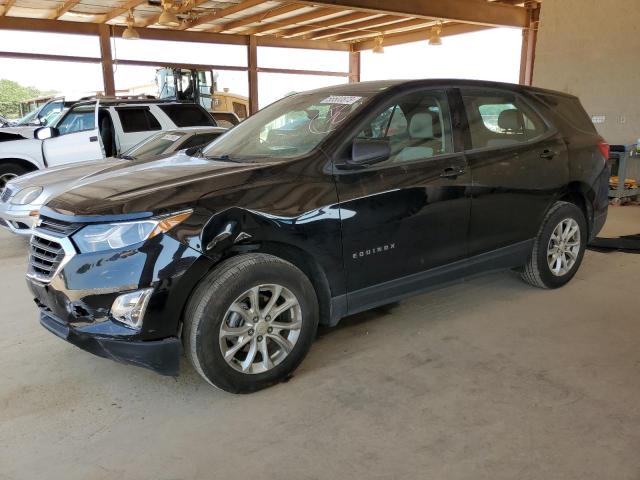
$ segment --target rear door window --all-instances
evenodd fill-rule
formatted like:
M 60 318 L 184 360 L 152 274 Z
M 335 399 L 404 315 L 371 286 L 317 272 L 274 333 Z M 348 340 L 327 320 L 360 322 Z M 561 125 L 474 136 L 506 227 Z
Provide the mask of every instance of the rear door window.
M 175 124 L 178 127 L 201 126 L 217 126 L 214 120 L 204 109 L 197 105 L 191 104 L 168 104 L 158 106 Z
M 161 130 L 161 125 L 155 117 L 150 111 L 148 107 L 119 107 L 116 108 L 122 127 L 124 133 L 129 133 Z
M 463 89 L 461 92 L 468 120 L 472 144 L 472 149 L 505 146 L 528 142 L 544 134 L 548 128 L 542 118 L 527 104 L 518 96 L 510 92 L 483 91 L 479 90 Z

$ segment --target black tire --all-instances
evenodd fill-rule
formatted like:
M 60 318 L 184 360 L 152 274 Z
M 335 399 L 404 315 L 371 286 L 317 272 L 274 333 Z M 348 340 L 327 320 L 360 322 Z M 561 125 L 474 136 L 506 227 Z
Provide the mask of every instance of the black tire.
M 6 177 L 10 175 L 19 176 L 27 173 L 32 170 L 30 170 L 19 164 L 8 161 L 4 161 L 0 160 L 0 190 L 4 189 L 6 182 Z
M 550 209 L 544 219 L 534 243 L 531 255 L 521 274 L 523 280 L 536 287 L 550 289 L 558 288 L 569 282 L 577 272 L 583 258 L 586 246 L 588 231 L 586 220 L 582 210 L 574 204 L 566 202 L 557 202 Z M 580 229 L 580 246 L 575 262 L 567 272 L 561 275 L 554 274 L 547 260 L 547 251 L 553 231 L 564 219 L 574 219 Z
M 248 393 L 262 389 L 287 379 L 308 353 L 316 334 L 319 316 L 318 302 L 313 286 L 305 274 L 292 264 L 272 255 L 253 253 L 236 256 L 223 262 L 208 274 L 195 290 L 187 306 L 185 313 L 183 333 L 183 344 L 188 358 L 198 373 L 208 382 L 214 386 L 231 393 Z M 302 324 L 298 338 L 290 353 L 278 364 L 270 370 L 260 373 L 244 373 L 235 369 L 224 359 L 219 342 L 220 329 L 228 309 L 235 300 L 250 288 L 265 284 L 279 284 L 294 294 L 299 303 L 302 315 Z

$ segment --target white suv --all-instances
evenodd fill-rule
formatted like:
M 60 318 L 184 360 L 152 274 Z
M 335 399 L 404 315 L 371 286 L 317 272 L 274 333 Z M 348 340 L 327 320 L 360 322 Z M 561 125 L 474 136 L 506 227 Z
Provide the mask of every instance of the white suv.
M 36 130 L 33 139 L 8 139 L 4 142 L 0 135 L 0 191 L 9 180 L 30 171 L 74 162 L 96 160 L 118 155 L 159 131 L 195 126 L 216 127 L 216 122 L 204 108 L 196 104 L 157 100 L 126 100 L 114 98 L 109 98 L 76 103 L 52 126 L 43 127 Z

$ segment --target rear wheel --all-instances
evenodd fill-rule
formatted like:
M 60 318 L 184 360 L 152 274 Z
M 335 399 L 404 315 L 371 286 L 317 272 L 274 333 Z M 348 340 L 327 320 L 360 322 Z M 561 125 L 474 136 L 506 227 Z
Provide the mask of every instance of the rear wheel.
M 29 170 L 21 165 L 15 163 L 9 162 L 0 163 L 0 190 L 4 189 L 7 183 L 15 178 L 28 172 Z
M 587 236 L 587 224 L 582 210 L 574 204 L 566 202 L 557 202 L 546 215 L 534 244 L 531 255 L 523 270 L 522 277 L 527 283 L 540 288 L 558 288 L 570 281 L 576 273 L 581 263 L 585 251 Z
M 318 321 L 318 306 L 315 292 L 308 278 L 293 265 L 275 256 L 263 254 L 247 254 L 232 258 L 222 263 L 207 276 L 195 291 L 185 313 L 183 341 L 188 358 L 201 376 L 214 386 L 233 393 L 246 393 L 261 389 L 283 380 L 295 369 L 307 354 L 316 332 Z

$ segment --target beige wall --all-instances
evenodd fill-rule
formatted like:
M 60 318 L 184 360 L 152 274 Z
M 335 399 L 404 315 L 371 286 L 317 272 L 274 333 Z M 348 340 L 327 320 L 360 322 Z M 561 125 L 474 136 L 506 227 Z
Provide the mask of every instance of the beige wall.
M 596 126 L 605 139 L 613 144 L 624 144 L 635 143 L 640 137 L 640 0 L 543 0 L 534 71 L 533 85 L 564 91 L 579 96 L 589 115 L 606 115 L 605 123 Z

